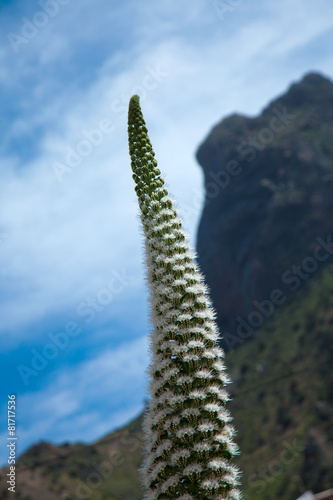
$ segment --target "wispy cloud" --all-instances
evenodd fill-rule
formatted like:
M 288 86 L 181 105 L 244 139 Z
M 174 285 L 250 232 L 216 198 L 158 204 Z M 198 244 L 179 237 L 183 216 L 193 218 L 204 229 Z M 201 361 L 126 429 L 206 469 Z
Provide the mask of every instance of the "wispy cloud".
M 112 350 L 108 349 L 94 358 L 87 361 L 83 360 L 78 366 L 65 368 L 51 379 L 43 390 L 36 392 L 30 392 L 18 397 L 17 407 L 20 412 L 24 411 L 24 418 L 18 416 L 18 424 L 17 432 L 19 452 L 23 451 L 33 441 L 49 440 L 55 443 L 60 443 L 66 441 L 79 441 L 87 442 L 92 441 L 109 432 L 135 416 L 143 409 L 145 389 L 145 370 L 147 366 L 147 340 L 145 336 L 132 342 L 126 342 Z M 1 464 L 6 460 L 6 451 L 3 447 L 0 453 Z
M 195 150 L 213 125 L 223 117 L 236 111 L 252 115 L 258 113 L 268 100 L 284 91 L 291 81 L 299 80 L 305 72 L 315 69 L 333 76 L 333 65 L 328 53 L 333 37 L 330 25 L 333 6 L 328 0 L 295 0 L 292 8 L 287 0 L 268 4 L 262 1 L 242 2 L 221 21 L 212 2 L 187 6 L 175 1 L 116 2 L 83 0 L 62 5 L 57 14 L 15 53 L 7 37 L 8 32 L 21 33 L 23 16 L 30 20 L 41 8 L 38 2 L 23 6 L 16 2 L 2 11 L 0 62 L 0 82 L 2 93 L 0 168 L 3 189 L 0 199 L 0 233 L 8 235 L 0 247 L 1 338 L 4 350 L 15 366 L 19 347 L 40 345 L 57 317 L 57 327 L 76 317 L 77 306 L 106 287 L 114 271 L 125 271 L 134 278 L 84 332 L 85 345 L 91 344 L 94 358 L 81 367 L 66 351 L 54 361 L 52 371 L 41 374 L 35 394 L 33 383 L 26 388 L 19 385 L 23 446 L 41 438 L 66 439 L 70 416 L 50 411 L 60 400 L 77 424 L 75 439 L 85 434 L 89 423 L 95 437 L 133 413 L 143 395 L 143 362 L 137 360 L 133 342 L 127 353 L 131 363 L 118 364 L 109 342 L 106 358 L 101 357 L 108 325 L 115 330 L 118 342 L 130 342 L 142 334 L 142 326 L 128 310 L 138 315 L 144 296 L 141 238 L 136 200 L 128 161 L 126 116 L 128 100 L 133 93 L 141 94 L 144 113 L 159 165 L 176 200 L 193 246 L 202 203 L 202 174 L 195 160 Z M 116 376 L 119 391 L 113 387 L 114 403 L 91 407 L 93 389 L 84 370 L 89 371 L 100 391 L 107 391 L 103 376 Z M 39 399 L 45 403 L 45 419 L 34 426 L 30 408 Z M 137 402 L 128 408 L 124 402 L 132 396 L 128 377 L 138 377 Z M 68 374 L 74 375 L 80 390 L 74 397 L 75 405 L 65 403 L 72 398 L 72 384 Z M 57 175 L 55 165 L 64 165 L 63 175 Z M 114 328 L 126 320 L 126 328 Z M 5 390 L 14 391 L 7 380 Z M 146 347 L 140 343 L 140 357 Z M 112 369 L 108 367 L 108 356 L 112 359 Z M 48 386 L 51 376 L 57 382 Z M 64 369 L 64 358 L 70 367 Z

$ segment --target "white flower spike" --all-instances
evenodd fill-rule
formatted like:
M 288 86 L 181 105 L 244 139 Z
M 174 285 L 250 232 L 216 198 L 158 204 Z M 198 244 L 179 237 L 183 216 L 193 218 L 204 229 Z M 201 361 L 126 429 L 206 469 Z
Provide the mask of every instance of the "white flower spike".
M 222 360 L 224 353 L 217 343 L 218 335 L 215 316 L 203 277 L 199 271 L 182 228 L 182 224 L 159 171 L 140 106 L 139 97 L 135 95 L 130 99 L 128 119 L 129 147 L 133 176 L 136 186 L 145 238 L 147 271 L 151 302 L 151 318 L 153 325 L 150 342 L 152 360 L 149 371 L 152 380 L 150 384 L 151 398 L 144 419 L 144 427 L 146 439 L 144 460 L 141 472 L 146 500 L 236 500 L 242 497 L 237 487 L 239 471 L 232 463 L 232 458 L 237 452 L 237 447 L 233 441 L 234 430 L 230 424 L 231 417 L 225 407 L 228 397 L 225 387 L 229 380 Z

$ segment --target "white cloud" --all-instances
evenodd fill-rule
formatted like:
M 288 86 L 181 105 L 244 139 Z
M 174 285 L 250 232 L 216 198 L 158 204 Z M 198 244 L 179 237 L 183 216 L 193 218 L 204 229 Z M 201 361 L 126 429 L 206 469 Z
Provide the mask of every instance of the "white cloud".
M 174 1 L 114 2 L 70 2 L 15 58 L 9 44 L 0 50 L 0 83 L 14 90 L 19 98 L 21 115 L 6 125 L 1 148 L 41 126 L 43 134 L 35 139 L 39 154 L 24 165 L 19 151 L 13 151 L 1 161 L 2 194 L 0 200 L 0 232 L 8 234 L 0 249 L 1 335 L 5 343 L 37 340 L 32 326 L 57 313 L 60 319 L 64 310 L 73 310 L 80 301 L 104 287 L 112 271 L 125 269 L 135 278 L 110 307 L 110 317 L 121 317 L 142 294 L 142 242 L 128 154 L 126 117 L 128 100 L 132 93 L 141 91 L 150 71 L 163 72 L 155 87 L 147 91 L 142 106 L 157 159 L 180 209 L 193 246 L 201 207 L 202 173 L 194 158 L 196 148 L 216 122 L 234 111 L 255 115 L 273 97 L 284 92 L 291 80 L 297 80 L 315 64 L 317 69 L 333 75 L 332 61 L 324 51 L 315 58 L 297 59 L 298 51 L 307 47 L 328 31 L 333 5 L 326 0 L 314 4 L 309 0 L 296 0 L 292 9 L 286 0 L 277 3 L 243 2 L 221 22 L 211 2 L 187 6 Z M 107 390 L 111 371 L 118 385 L 111 388 L 114 395 L 130 398 L 134 373 L 142 373 L 143 358 L 137 358 L 135 349 L 129 348 L 126 357 L 111 351 L 97 360 L 85 363 L 85 369 L 75 371 L 79 385 L 78 394 L 74 394 L 74 406 L 68 403 L 73 395 L 72 381 L 61 371 L 53 387 L 43 422 L 38 418 L 35 425 L 26 425 L 22 433 L 23 444 L 49 435 L 65 440 L 67 421 L 76 410 L 85 411 L 84 393 L 91 394 L 97 385 L 100 394 Z M 71 172 L 63 176 L 64 182 L 59 183 L 52 168 L 55 162 L 64 163 L 68 148 L 76 149 L 84 137 L 84 130 L 96 129 L 104 119 L 110 119 L 114 127 Z M 110 419 L 104 425 L 99 409 L 75 416 L 76 425 L 71 428 L 76 440 L 91 426 L 91 436 L 106 432 L 137 411 L 138 405 L 123 409 L 118 399 L 119 405 L 110 410 Z M 48 387 L 39 393 L 22 396 L 24 409 L 46 398 Z M 95 66 L 84 52 L 93 46 L 99 62 Z M 59 401 L 72 413 L 61 415 L 54 409 Z M 72 64 L 78 70 L 70 82 L 65 78 Z M 128 358 L 133 365 L 114 364 L 117 355 L 124 363 Z M 58 426 L 55 434 L 51 433 L 52 425 Z M 114 368 L 107 367 L 112 356 Z M 103 338 L 99 331 L 94 338 Z
M 78 366 L 61 370 L 50 379 L 43 390 L 19 396 L 17 401 L 18 421 L 17 434 L 20 453 L 36 441 L 47 440 L 57 443 L 68 441 L 78 441 L 91 442 L 97 439 L 138 415 L 143 409 L 144 397 L 146 382 L 145 370 L 147 366 L 148 356 L 147 338 L 145 337 L 121 344 L 118 348 L 105 350 L 93 359 L 81 362 Z M 6 450 L 2 449 L 0 453 L 0 461 L 4 462 L 6 458 Z
M 255 113 L 274 93 L 283 91 L 290 78 L 284 74 L 276 74 L 273 92 L 270 76 L 258 83 L 258 89 L 244 86 L 259 58 L 269 60 L 271 54 L 287 53 L 308 42 L 328 25 L 316 8 L 307 30 L 297 23 L 293 11 L 288 18 L 282 17 L 283 8 L 277 7 L 272 11 L 267 25 L 252 19 L 227 37 L 223 36 L 221 21 L 213 25 L 213 34 L 207 33 L 207 40 L 190 39 L 172 31 L 172 21 L 181 8 L 165 3 L 144 18 L 144 10 L 139 10 L 138 30 L 145 30 L 151 15 L 155 21 L 147 32 L 146 41 L 157 35 L 162 22 L 161 36 L 156 43 L 114 74 L 114 52 L 110 56 L 110 63 L 106 60 L 88 89 L 54 99 L 50 95 L 45 104 L 32 117 L 32 126 L 53 120 L 58 108 L 63 112 L 57 118 L 57 128 L 48 130 L 40 146 L 41 154 L 22 170 L 13 169 L 5 173 L 6 189 L 1 201 L 4 229 L 11 235 L 2 249 L 3 268 L 2 275 L 6 283 L 10 278 L 18 285 L 15 299 L 5 300 L 2 307 L 3 327 L 9 328 L 38 319 L 43 314 L 75 304 L 89 290 L 100 287 L 106 270 L 141 267 L 141 251 L 136 204 L 128 158 L 125 114 L 129 97 L 134 92 L 144 92 L 142 105 L 159 164 L 183 214 L 193 247 L 201 207 L 199 193 L 202 188 L 202 174 L 194 158 L 196 148 L 216 119 L 237 109 L 247 113 Z M 114 131 L 104 135 L 101 143 L 68 174 L 63 174 L 64 183 L 58 183 L 52 169 L 55 161 L 64 164 L 68 148 L 75 149 L 85 137 L 84 132 L 97 128 L 104 119 L 112 120 Z M 154 70 L 158 75 L 152 90 L 144 90 L 145 77 Z M 22 134 L 31 124 L 22 120 L 15 122 L 11 134 Z M 47 95 L 48 79 L 38 84 L 36 95 Z M 198 8 L 195 12 L 206 20 L 213 14 Z M 235 21 L 244 14 L 241 5 L 232 15 Z M 198 18 L 187 12 L 187 22 L 198 23 Z M 95 14 L 95 31 L 102 19 Z M 167 22 L 161 20 L 163 12 L 168 12 Z M 76 38 L 84 35 L 84 30 L 80 28 Z M 15 313 L 18 309 L 21 313 L 20 318 Z M 18 328 L 15 335 L 21 336 Z

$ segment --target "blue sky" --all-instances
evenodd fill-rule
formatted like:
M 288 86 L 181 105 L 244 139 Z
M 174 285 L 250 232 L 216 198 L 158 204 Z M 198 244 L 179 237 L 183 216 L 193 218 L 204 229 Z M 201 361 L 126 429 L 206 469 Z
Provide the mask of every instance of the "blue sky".
M 234 0 L 179 2 L 175 0 L 112 1 L 108 0 L 46 0 L 26 2 L 13 0 L 0 3 L 0 72 L 1 128 L 0 265 L 1 413 L 1 465 L 6 462 L 6 416 L 7 394 L 17 394 L 18 451 L 22 452 L 33 443 L 46 439 L 55 443 L 79 441 L 90 442 L 131 420 L 142 410 L 146 393 L 148 310 L 144 279 L 142 243 L 136 202 L 127 149 L 127 105 L 131 94 L 138 93 L 158 162 L 178 207 L 193 247 L 203 199 L 203 177 L 195 158 L 195 151 L 213 126 L 232 111 L 255 116 L 271 100 L 310 71 L 318 71 L 332 79 L 333 5 L 329 0 L 282 0 L 278 2 Z

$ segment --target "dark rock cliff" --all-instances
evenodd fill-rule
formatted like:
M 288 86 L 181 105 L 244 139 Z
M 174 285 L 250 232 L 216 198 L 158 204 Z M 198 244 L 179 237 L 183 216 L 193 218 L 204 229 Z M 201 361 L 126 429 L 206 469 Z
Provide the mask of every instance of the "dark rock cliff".
M 242 319 L 247 323 L 260 326 L 260 303 L 271 298 L 272 290 L 278 289 L 287 294 L 297 289 L 301 281 L 309 278 L 320 267 L 332 262 L 332 256 L 328 251 L 333 229 L 333 82 L 318 74 L 310 73 L 298 83 L 292 85 L 286 93 L 269 104 L 258 117 L 252 118 L 234 114 L 224 119 L 214 127 L 197 152 L 197 158 L 204 171 L 206 194 L 206 202 L 199 228 L 197 246 L 200 266 L 209 284 L 221 331 L 237 335 Z M 326 250 L 322 245 L 326 242 Z

